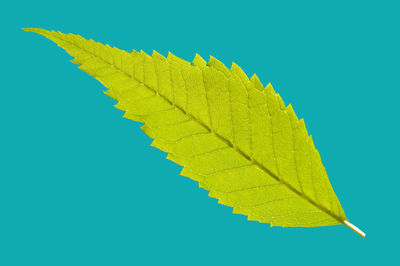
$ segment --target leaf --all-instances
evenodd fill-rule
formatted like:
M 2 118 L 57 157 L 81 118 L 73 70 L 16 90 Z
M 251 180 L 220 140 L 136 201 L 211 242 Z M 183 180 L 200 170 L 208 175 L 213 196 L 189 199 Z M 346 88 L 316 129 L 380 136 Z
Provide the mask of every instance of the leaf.
M 199 186 L 210 191 L 209 196 L 218 199 L 219 203 L 232 207 L 234 213 L 247 215 L 249 219 L 276 226 L 291 227 L 299 226 L 309 227 L 345 224 L 357 232 L 358 228 L 349 223 L 341 206 L 332 188 L 318 152 L 314 146 L 312 137 L 308 135 L 303 119 L 297 118 L 291 105 L 285 107 L 281 98 L 268 83 L 265 89 L 255 74 L 250 80 L 243 71 L 235 64 L 229 69 L 212 56 L 207 64 L 200 56 L 196 55 L 192 63 L 183 60 L 169 53 L 167 58 L 154 51 L 151 57 L 143 52 L 132 51 L 131 53 L 86 39 L 77 35 L 31 28 L 24 30 L 38 33 L 53 41 L 66 50 L 73 58 L 72 62 L 79 65 L 80 69 L 93 76 L 108 88 L 106 94 L 119 102 L 115 106 L 125 112 L 124 117 L 144 123 L 142 130 L 154 140 L 151 145 L 168 153 L 167 158 L 183 166 L 182 175 L 198 181 Z

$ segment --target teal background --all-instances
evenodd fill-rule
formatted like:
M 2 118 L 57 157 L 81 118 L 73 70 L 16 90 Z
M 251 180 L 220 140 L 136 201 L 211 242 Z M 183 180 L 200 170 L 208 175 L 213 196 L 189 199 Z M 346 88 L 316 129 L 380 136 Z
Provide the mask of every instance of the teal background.
M 399 73 L 399 7 L 395 1 L 281 1 L 274 3 L 267 1 L 214 1 L 175 1 L 133 1 L 26 1 L 2 3 L 1 16 L 0 192 L 0 265 L 319 265 L 394 265 L 399 263 L 399 107 L 400 86 Z M 150 54 L 154 49 L 165 55 L 170 51 L 183 59 L 192 60 L 196 52 L 206 58 L 211 54 L 229 66 L 233 60 L 250 75 L 256 72 L 264 84 L 271 82 L 287 104 L 291 103 L 299 117 L 303 117 L 321 155 L 334 189 L 341 202 L 349 220 L 367 233 L 367 238 L 363 239 L 343 225 L 317 228 L 281 228 L 247 221 L 245 216 L 232 214 L 231 208 L 220 205 L 193 181 L 178 175 L 181 167 L 165 159 L 166 154 L 148 145 L 152 142 L 139 128 L 140 124 L 122 118 L 122 112 L 112 106 L 115 102 L 102 93 L 105 87 L 70 63 L 71 57 L 44 37 L 21 31 L 22 27 L 39 27 L 70 32 L 124 49 L 142 49 Z

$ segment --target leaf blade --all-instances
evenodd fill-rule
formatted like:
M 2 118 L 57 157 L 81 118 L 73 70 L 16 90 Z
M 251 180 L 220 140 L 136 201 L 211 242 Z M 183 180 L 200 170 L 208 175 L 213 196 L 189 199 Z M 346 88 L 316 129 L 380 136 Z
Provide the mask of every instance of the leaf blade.
M 124 117 L 145 123 L 142 129 L 155 140 L 152 145 L 169 153 L 168 158 L 183 166 L 182 174 L 198 181 L 200 186 L 210 190 L 210 196 L 218 198 L 220 203 L 233 207 L 235 213 L 247 214 L 250 219 L 282 226 L 323 226 L 343 223 L 346 219 L 342 208 L 330 184 L 317 151 L 305 128 L 303 120 L 298 120 L 291 106 L 285 107 L 281 98 L 274 91 L 270 83 L 265 89 L 255 75 L 250 80 L 235 63 L 229 71 L 221 62 L 212 57 L 207 65 L 197 54 L 192 65 L 170 54 L 165 58 L 155 52 L 151 57 L 143 52 L 127 52 L 87 40 L 77 35 L 51 32 L 40 29 L 26 29 L 40 34 L 54 41 L 74 57 L 73 62 L 79 64 L 81 69 L 97 79 L 110 89 L 106 94 L 118 101 L 116 107 L 125 111 Z M 252 178 L 240 179 L 241 176 L 249 176 Z M 247 124 L 240 122 L 246 120 Z

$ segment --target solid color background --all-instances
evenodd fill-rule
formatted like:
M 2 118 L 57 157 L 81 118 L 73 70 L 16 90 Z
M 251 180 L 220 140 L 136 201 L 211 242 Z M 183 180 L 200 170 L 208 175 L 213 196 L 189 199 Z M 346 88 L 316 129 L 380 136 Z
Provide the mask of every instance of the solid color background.
M 2 32 L 1 36 L 0 227 L 0 265 L 318 265 L 393 265 L 398 263 L 399 221 L 399 108 L 399 8 L 394 1 L 280 1 L 278 5 L 264 1 L 161 1 L 67 1 L 33 1 L 17 2 L 7 1 L 2 4 L 1 17 Z M 38 35 L 21 31 L 22 27 L 39 27 L 75 33 L 125 50 L 136 49 L 150 53 L 154 49 L 165 55 L 170 51 L 183 59 L 192 60 L 196 52 L 206 59 L 211 54 L 230 67 L 233 60 L 250 76 L 255 72 L 266 86 L 269 81 L 287 104 L 291 103 L 299 118 L 304 118 L 309 132 L 313 136 L 335 191 L 350 221 L 367 233 L 365 240 L 343 225 L 317 228 L 283 228 L 247 221 L 245 216 L 232 214 L 232 208 L 220 205 L 193 181 L 178 175 L 181 167 L 165 159 L 166 153 L 149 146 L 151 140 L 139 129 L 140 123 L 121 118 L 123 113 L 112 106 L 115 102 L 102 93 L 105 89 L 101 84 L 68 61 L 72 58 L 53 43 Z

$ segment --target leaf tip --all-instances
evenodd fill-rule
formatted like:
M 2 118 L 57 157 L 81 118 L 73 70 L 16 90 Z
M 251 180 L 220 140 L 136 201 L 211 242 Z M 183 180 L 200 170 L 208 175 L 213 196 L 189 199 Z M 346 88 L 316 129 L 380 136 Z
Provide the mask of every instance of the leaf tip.
M 48 33 L 50 32 L 44 29 L 38 28 L 22 28 L 22 30 L 28 32 L 32 32 L 43 35 L 44 34 Z
M 28 32 L 32 32 L 36 30 L 36 28 L 22 28 L 22 30 Z

